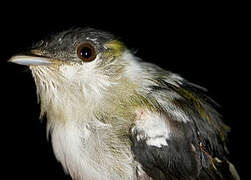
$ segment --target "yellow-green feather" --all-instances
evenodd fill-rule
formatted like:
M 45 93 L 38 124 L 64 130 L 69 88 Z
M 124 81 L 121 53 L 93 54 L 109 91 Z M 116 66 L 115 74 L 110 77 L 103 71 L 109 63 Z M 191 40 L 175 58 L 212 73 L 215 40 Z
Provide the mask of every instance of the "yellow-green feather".
M 111 58 L 113 59 L 118 57 L 122 55 L 122 54 L 126 48 L 124 44 L 120 41 L 116 40 L 112 40 L 105 44 L 105 47 L 108 48 L 108 51 L 107 51 L 102 54 L 102 58 L 108 59 Z

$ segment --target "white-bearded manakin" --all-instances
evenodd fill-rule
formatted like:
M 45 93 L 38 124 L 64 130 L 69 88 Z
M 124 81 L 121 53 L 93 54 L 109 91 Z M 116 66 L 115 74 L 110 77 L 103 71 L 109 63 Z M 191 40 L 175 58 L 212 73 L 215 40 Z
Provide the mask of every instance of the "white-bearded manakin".
M 153 64 L 145 62 L 139 58 L 112 34 L 90 28 L 72 28 L 72 29 L 55 34 L 37 43 L 25 53 L 14 56 L 8 61 L 15 63 L 28 66 L 34 78 L 41 107 L 41 119 L 45 114 L 47 121 L 47 134 L 51 141 L 55 156 L 62 164 L 66 172 L 75 180 L 172 180 L 180 179 L 185 180 L 210 179 L 240 179 L 233 165 L 227 160 L 228 152 L 226 145 L 226 140 L 229 127 L 223 123 L 213 100 L 206 95 L 205 89 L 188 81 L 179 75 L 165 70 Z

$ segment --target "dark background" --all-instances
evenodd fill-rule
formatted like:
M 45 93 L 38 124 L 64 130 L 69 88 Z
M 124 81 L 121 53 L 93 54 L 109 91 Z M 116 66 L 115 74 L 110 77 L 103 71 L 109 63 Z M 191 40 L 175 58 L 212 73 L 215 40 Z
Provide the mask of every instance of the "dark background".
M 71 27 L 92 27 L 112 32 L 123 40 L 128 48 L 137 51 L 136 55 L 145 60 L 157 64 L 166 69 L 180 74 L 187 79 L 209 89 L 209 95 L 221 105 L 219 109 L 225 121 L 232 129 L 229 139 L 230 160 L 234 163 L 242 179 L 248 179 L 247 168 L 250 137 L 248 130 L 249 124 L 248 110 L 249 94 L 247 90 L 249 82 L 248 77 L 248 58 L 244 55 L 247 51 L 246 33 L 247 29 L 246 12 L 241 6 L 234 4 L 209 4 L 205 5 L 181 4 L 176 5 L 151 3 L 138 5 L 128 2 L 120 2 L 110 5 L 102 5 L 97 2 L 93 4 L 74 4 L 62 2 L 58 4 L 26 4 L 14 4 L 2 6 L 1 14 L 1 52 L 0 56 L 1 76 L 1 141 L 3 176 L 7 175 L 8 179 L 14 179 L 17 175 L 21 178 L 28 179 L 69 179 L 65 176 L 60 164 L 55 159 L 51 147 L 46 141 L 45 124 L 39 121 L 39 106 L 37 102 L 35 84 L 27 67 L 6 63 L 12 55 L 24 50 L 33 43 L 44 37 L 49 33 L 64 30 Z

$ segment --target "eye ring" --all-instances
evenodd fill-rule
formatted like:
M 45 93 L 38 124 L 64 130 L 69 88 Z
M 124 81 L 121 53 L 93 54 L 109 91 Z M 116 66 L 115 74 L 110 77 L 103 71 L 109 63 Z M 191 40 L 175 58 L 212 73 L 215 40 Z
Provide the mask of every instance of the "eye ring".
M 79 45 L 77 49 L 77 54 L 80 59 L 86 62 L 90 62 L 94 60 L 96 58 L 96 54 L 95 49 L 90 43 L 84 43 L 80 45 Z

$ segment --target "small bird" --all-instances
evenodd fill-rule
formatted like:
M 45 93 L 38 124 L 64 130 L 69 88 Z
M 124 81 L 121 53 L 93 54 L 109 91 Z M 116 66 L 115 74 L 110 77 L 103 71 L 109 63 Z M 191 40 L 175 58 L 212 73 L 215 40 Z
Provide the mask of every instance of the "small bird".
M 120 40 L 110 33 L 90 28 L 73 28 L 54 34 L 32 46 L 26 53 L 13 56 L 9 61 L 16 64 L 27 65 L 31 71 L 36 85 L 38 98 L 41 105 L 40 119 L 45 115 L 47 120 L 47 135 L 51 140 L 55 156 L 61 163 L 65 171 L 75 180 L 165 180 L 232 179 L 236 180 L 240 179 L 235 167 L 227 160 L 228 152 L 226 145 L 226 140 L 229 128 L 222 120 L 218 112 L 216 103 L 206 95 L 205 89 L 188 81 L 179 75 L 165 70 L 153 64 L 145 62 L 139 58 L 124 45 Z

